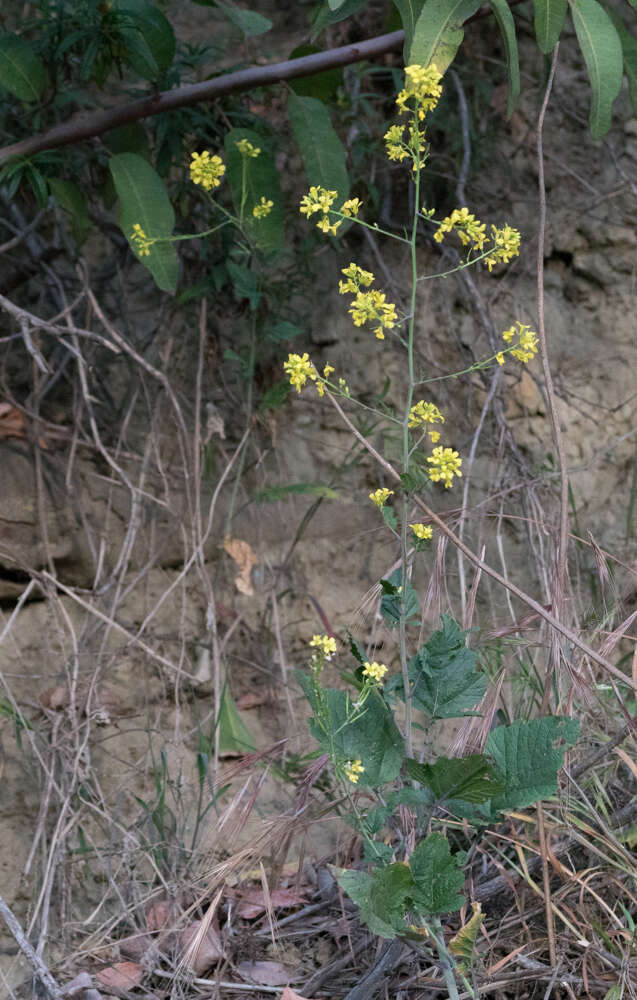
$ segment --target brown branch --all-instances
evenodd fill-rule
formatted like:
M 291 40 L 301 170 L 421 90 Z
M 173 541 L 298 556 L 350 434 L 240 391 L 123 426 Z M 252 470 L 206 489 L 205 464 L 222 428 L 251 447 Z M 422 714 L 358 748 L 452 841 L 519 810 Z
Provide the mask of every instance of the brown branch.
M 404 31 L 397 31 L 361 42 L 263 67 L 254 67 L 195 84 L 187 85 L 118 107 L 94 112 L 80 112 L 70 119 L 43 132 L 0 149 L 0 163 L 14 156 L 29 156 L 41 151 L 77 143 L 121 126 L 166 112 L 212 100 L 224 95 L 274 84 L 281 81 L 309 76 L 333 68 L 381 56 L 400 47 L 404 40 Z

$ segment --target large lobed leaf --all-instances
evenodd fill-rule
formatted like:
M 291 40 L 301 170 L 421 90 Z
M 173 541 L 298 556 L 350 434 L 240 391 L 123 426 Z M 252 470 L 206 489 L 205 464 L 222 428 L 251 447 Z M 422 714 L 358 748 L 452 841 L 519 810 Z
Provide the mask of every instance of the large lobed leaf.
M 145 159 L 133 153 L 121 153 L 110 158 L 109 167 L 120 203 L 120 226 L 135 252 L 135 245 L 131 241 L 133 226 L 137 223 L 141 226 L 148 238 L 164 238 L 172 236 L 174 224 L 174 212 L 161 178 Z M 138 259 L 150 270 L 160 290 L 174 293 L 178 279 L 178 260 L 176 250 L 170 241 L 151 245 L 149 255 Z
M 599 139 L 609 130 L 611 122 L 612 105 L 620 90 L 623 76 L 623 59 L 622 46 L 617 32 L 609 16 L 596 0 L 571 0 L 571 11 L 579 43 L 586 63 L 592 91 L 592 98 L 589 122 L 592 137 Z
M 504 790 L 504 785 L 496 776 L 488 758 L 481 754 L 474 754 L 463 758 L 454 758 L 438 757 L 434 764 L 422 764 L 412 759 L 406 759 L 405 766 L 408 776 L 422 784 L 430 787 L 438 803 L 458 799 L 474 804 L 484 803 Z
M 437 630 L 409 662 L 409 670 L 412 683 L 412 695 L 415 706 L 435 719 L 459 717 L 469 713 L 486 692 L 487 678 L 476 670 L 476 654 L 466 646 L 465 634 L 450 616 L 442 615 L 442 629 Z

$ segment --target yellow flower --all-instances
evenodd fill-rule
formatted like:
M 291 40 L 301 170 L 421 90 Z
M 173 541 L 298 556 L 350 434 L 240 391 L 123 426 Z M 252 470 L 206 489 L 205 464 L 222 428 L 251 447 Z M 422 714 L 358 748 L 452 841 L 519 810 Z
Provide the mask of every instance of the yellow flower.
M 139 257 L 150 256 L 150 247 L 156 240 L 148 238 L 145 232 L 139 223 L 135 223 L 130 237 L 130 241 L 134 246 Z
M 261 151 L 260 147 L 253 146 L 247 139 L 244 138 L 237 141 L 236 146 L 240 153 L 245 156 L 252 158 L 255 158 L 259 156 Z
M 485 224 L 479 222 L 473 214 L 469 213 L 468 208 L 464 207 L 455 210 L 441 222 L 438 229 L 434 235 L 434 239 L 438 242 L 442 241 L 446 233 L 450 232 L 455 230 L 464 246 L 471 244 L 473 249 L 481 252 L 487 239 Z
M 324 233 L 331 233 L 332 235 L 336 235 L 336 231 L 342 223 L 342 219 L 330 224 L 329 215 L 324 215 L 321 220 L 317 223 L 317 227 Z
M 419 523 L 415 524 L 412 524 L 411 527 L 416 537 L 421 540 L 430 540 L 433 536 L 433 531 L 432 526 Z
M 301 355 L 291 353 L 283 366 L 285 371 L 289 378 L 290 383 L 300 393 L 301 389 L 309 379 L 316 381 L 317 375 L 315 367 L 309 359 L 309 355 L 305 353 Z
M 428 67 L 413 64 L 405 68 L 405 86 L 398 96 L 396 102 L 401 114 L 408 111 L 407 102 L 413 100 L 413 107 L 422 122 L 427 112 L 434 109 L 442 92 L 441 81 L 442 75 L 434 64 Z
M 259 203 L 253 207 L 252 213 L 255 218 L 260 219 L 265 217 L 270 214 L 274 204 L 272 200 L 266 199 L 262 196 Z
M 498 352 L 495 356 L 497 361 L 499 365 L 503 365 L 505 361 L 504 355 L 502 352 Z
M 313 214 L 320 211 L 327 214 L 337 196 L 337 192 L 328 190 L 319 186 L 313 186 L 309 188 L 309 193 L 302 198 L 300 212 L 309 218 Z
M 334 367 L 328 364 L 326 364 L 324 368 L 323 373 L 324 377 L 327 378 L 331 373 L 335 371 Z
M 380 488 L 368 495 L 370 499 L 380 510 L 383 506 L 389 497 L 395 492 L 386 488 Z
M 356 294 L 359 290 L 361 285 L 368 287 L 374 280 L 374 274 L 364 270 L 356 264 L 352 262 L 347 267 L 342 269 L 342 273 L 348 278 L 348 282 L 339 281 L 339 294 L 345 294 L 349 292 Z
M 365 770 L 360 759 L 347 762 L 344 766 L 344 771 L 346 776 L 351 783 L 356 784 L 358 783 L 359 777 Z
M 364 665 L 363 673 L 363 677 L 368 678 L 378 683 L 381 683 L 388 669 L 385 665 L 375 661 L 370 663 L 368 660 Z
M 434 444 L 438 442 L 440 438 L 440 433 L 437 431 L 429 431 L 428 436 L 432 442 Z
M 345 201 L 341 207 L 341 212 L 348 217 L 353 217 L 357 216 L 359 211 L 362 206 L 362 202 L 357 198 L 353 198 Z
M 436 405 L 430 402 L 425 402 L 421 400 L 410 409 L 408 424 L 408 428 L 414 428 L 426 424 L 434 424 L 438 422 L 444 423 L 445 421 L 443 416 Z
M 206 190 L 218 187 L 221 182 L 221 178 L 225 172 L 226 168 L 220 157 L 216 155 L 211 157 L 207 150 L 200 154 L 196 153 L 191 153 L 192 161 L 190 165 L 190 176 L 192 181 L 197 185 L 201 186 Z
M 445 488 L 450 488 L 454 477 L 461 477 L 462 475 L 460 468 L 462 461 L 457 452 L 448 447 L 439 446 L 433 450 L 432 457 L 427 457 L 427 461 L 432 467 L 429 471 L 429 478 L 434 482 L 444 481 Z
M 337 648 L 335 638 L 324 634 L 323 635 L 315 634 L 309 643 L 310 647 L 317 648 L 326 660 L 330 660 L 335 653 Z
M 538 349 L 538 342 L 536 333 L 532 331 L 529 325 L 518 321 L 512 327 L 502 333 L 502 337 L 505 342 L 510 343 L 517 336 L 519 342 L 509 349 L 512 356 L 521 362 L 525 363 L 533 359 L 537 353 Z
M 512 340 L 516 333 L 516 328 L 514 324 L 512 327 L 507 330 L 503 332 L 502 337 L 504 341 L 508 343 Z
M 490 272 L 496 264 L 501 262 L 508 263 L 514 257 L 519 255 L 519 250 L 521 237 L 519 231 L 506 224 L 503 228 L 499 229 L 494 226 L 491 227 L 492 231 L 491 239 L 493 244 L 493 248 L 486 259 L 487 266 Z
M 365 292 L 358 291 L 354 300 L 348 310 L 352 316 L 354 324 L 359 327 L 368 322 L 377 322 L 378 326 L 373 331 L 378 339 L 384 339 L 384 329 L 390 329 L 394 327 L 398 317 L 396 311 L 395 304 L 387 303 L 385 294 L 373 289 Z

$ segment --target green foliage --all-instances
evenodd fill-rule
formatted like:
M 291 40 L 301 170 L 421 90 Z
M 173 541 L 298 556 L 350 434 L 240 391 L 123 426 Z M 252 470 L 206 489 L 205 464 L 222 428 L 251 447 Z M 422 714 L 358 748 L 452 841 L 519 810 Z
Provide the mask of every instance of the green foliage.
M 48 183 L 50 191 L 56 201 L 71 217 L 73 235 L 78 245 L 82 244 L 90 231 L 91 227 L 85 195 L 73 182 L 59 178 L 49 178 Z
M 144 79 L 153 80 L 168 69 L 172 63 L 175 55 L 176 44 L 173 29 L 162 12 L 146 0 L 121 0 L 115 9 L 122 15 L 121 34 L 127 45 L 127 60 L 132 68 Z
M 313 27 L 313 40 L 326 27 L 332 24 L 340 22 L 357 13 L 366 6 L 368 0 L 345 0 L 336 10 L 330 7 L 329 2 L 324 4 L 322 8 L 319 8 Z
M 463 850 L 452 855 L 447 838 L 439 833 L 432 833 L 416 847 L 409 861 L 416 889 L 414 896 L 414 908 L 418 914 L 438 914 L 459 909 L 464 904 L 464 897 L 459 894 L 464 882 L 463 866 L 467 855 Z
M 475 804 L 487 802 L 495 795 L 504 790 L 504 783 L 499 780 L 489 759 L 480 753 L 461 758 L 447 758 L 440 755 L 433 764 L 422 764 L 410 758 L 405 761 L 405 769 L 408 776 L 422 784 L 429 785 L 438 804 L 448 800 L 459 799 Z
M 403 596 L 402 578 L 401 569 L 395 571 L 386 579 L 381 579 L 382 596 L 381 601 L 381 613 L 387 625 L 391 628 L 398 627 L 402 616 L 404 614 L 406 624 L 414 624 L 419 612 L 419 606 L 417 593 L 409 581 L 405 583 Z
M 464 36 L 463 23 L 479 9 L 481 0 L 426 0 L 422 10 L 415 22 L 407 62 L 417 63 L 426 66 L 434 64 L 443 74 L 453 61 Z
M 481 699 L 487 688 L 487 677 L 476 670 L 476 653 L 466 646 L 465 634 L 451 617 L 442 615 L 442 629 L 436 631 L 409 661 L 409 674 L 412 685 L 412 697 L 416 706 L 433 719 L 452 718 L 472 714 L 471 710 Z
M 291 80 L 290 85 L 295 94 L 302 97 L 312 97 L 327 103 L 334 98 L 343 80 L 343 71 L 339 68 L 333 68 L 312 75 Z M 289 58 L 294 59 L 318 53 L 323 50 L 313 45 L 301 45 L 291 52 Z
M 330 499 L 338 499 L 338 493 L 331 488 L 323 484 L 317 483 L 292 483 L 283 485 L 270 487 L 256 494 L 254 498 L 256 502 L 274 502 L 285 498 L 290 495 L 310 495 Z
M 572 0 L 571 11 L 579 43 L 587 66 L 592 92 L 592 101 L 589 121 L 592 138 L 600 138 L 610 129 L 612 105 L 621 88 L 623 59 L 622 46 L 616 30 L 609 16 L 596 0 Z
M 21 100 L 27 102 L 37 101 L 42 94 L 46 83 L 46 74 L 43 64 L 34 52 L 31 46 L 23 39 L 14 35 L 2 35 L 0 39 L 0 84 Z
M 343 146 L 332 125 L 330 114 L 323 102 L 311 97 L 300 97 L 292 93 L 288 99 L 288 116 L 303 158 L 309 185 L 314 185 L 337 191 L 337 203 L 339 207 L 348 197 L 350 185 Z M 343 231 L 344 227 L 340 228 L 339 233 Z
M 217 724 L 219 728 L 219 752 L 226 754 L 244 754 L 255 751 L 255 745 L 251 735 L 233 699 L 227 684 L 223 690 Z
M 569 0 L 534 0 L 534 23 L 537 42 L 541 51 L 546 54 L 551 53 L 558 40 L 564 25 Z
M 506 54 L 509 85 L 508 89 L 507 118 L 511 117 L 520 93 L 520 78 L 518 48 L 513 16 L 506 0 L 490 0 L 491 6 L 503 39 Z
M 277 252 L 283 248 L 285 241 L 283 207 L 283 200 L 278 172 L 275 165 L 273 153 L 269 149 L 262 135 L 251 129 L 234 127 L 225 134 L 224 143 L 228 180 L 236 213 L 251 242 L 264 253 Z M 260 148 L 261 152 L 256 158 L 242 156 L 236 143 L 245 138 L 256 148 Z M 273 207 L 265 218 L 255 219 L 252 214 L 254 207 L 259 204 L 262 197 L 273 202 Z
M 634 114 L 637 115 L 637 39 L 629 33 L 620 17 L 612 10 L 608 12 L 618 33 L 622 48 L 624 64 L 624 70 L 627 76 L 631 101 Z

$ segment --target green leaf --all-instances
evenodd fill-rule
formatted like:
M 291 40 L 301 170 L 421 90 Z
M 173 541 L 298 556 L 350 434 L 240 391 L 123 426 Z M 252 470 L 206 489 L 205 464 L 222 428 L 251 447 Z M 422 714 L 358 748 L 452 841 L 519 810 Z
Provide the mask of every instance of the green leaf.
M 473 914 L 471 918 L 449 942 L 449 951 L 458 959 L 461 969 L 467 969 L 472 963 L 476 954 L 476 940 L 479 929 L 484 919 L 480 903 L 473 903 Z
M 451 617 L 442 614 L 442 629 L 436 631 L 409 662 L 410 677 L 412 682 L 412 695 L 415 705 L 434 719 L 451 718 L 466 715 L 480 700 L 487 689 L 487 677 L 475 669 L 476 654 L 466 646 L 465 634 Z
M 466 859 L 466 852 L 458 852 L 452 856 L 447 838 L 439 833 L 433 833 L 425 840 L 420 842 L 412 854 L 409 862 L 415 885 L 413 900 L 414 909 L 421 914 L 438 914 L 459 910 L 464 902 L 464 897 L 459 894 L 464 882 L 464 874 L 462 868 Z
M 630 96 L 634 114 L 637 115 L 637 38 L 629 33 L 620 17 L 613 10 L 609 10 L 608 12 L 617 30 L 623 50 L 624 70 L 627 76 Z
M 122 4 L 118 6 L 118 11 L 129 14 L 134 26 L 141 35 L 147 46 L 153 61 L 160 72 L 165 72 L 173 62 L 176 46 L 175 36 L 171 25 L 164 15 L 158 8 L 144 0 L 122 0 Z
M 560 739 L 570 746 L 576 741 L 579 729 L 578 721 L 562 717 L 547 717 L 528 721 L 518 721 L 509 726 L 499 726 L 490 733 L 484 751 L 493 758 L 496 776 L 503 782 L 504 790 L 491 800 L 491 815 L 494 816 L 497 812 L 523 808 L 555 793 L 557 789 L 557 774 L 563 763 L 564 749 L 553 745 Z
M 400 568 L 391 574 L 389 578 L 380 580 L 382 590 L 381 605 L 381 613 L 387 625 L 391 628 L 399 627 L 401 616 L 404 612 L 406 624 L 414 624 L 420 613 L 418 598 L 416 591 L 408 580 L 406 584 L 404 599 L 401 592 L 402 576 L 402 571 Z
M 272 22 L 267 18 L 255 11 L 237 7 L 229 3 L 224 3 L 217 0 L 216 6 L 222 10 L 230 21 L 241 30 L 246 37 L 258 36 L 267 32 L 272 28 Z
M 332 870 L 340 886 L 359 908 L 361 923 L 366 924 L 372 933 L 387 939 L 394 939 L 397 934 L 405 930 L 405 914 L 407 907 L 407 898 L 413 890 L 413 880 L 409 865 L 397 863 L 375 871 L 370 875 L 364 872 L 341 869 L 332 866 Z
M 334 689 L 324 689 L 324 697 L 320 709 L 310 677 L 299 672 L 298 679 L 316 716 L 327 716 L 325 723 L 332 735 L 332 743 L 315 718 L 311 720 L 310 726 L 312 733 L 324 752 L 330 752 L 332 745 L 340 761 L 344 762 L 360 759 L 365 770 L 360 776 L 358 785 L 376 787 L 394 780 L 400 771 L 404 754 L 403 741 L 391 713 L 378 693 L 373 692 L 368 696 L 360 710 L 356 711 L 347 692 Z
M 121 36 L 125 43 L 125 60 L 139 76 L 148 81 L 156 80 L 160 73 L 159 67 L 153 56 L 152 52 L 143 35 L 141 28 L 133 23 L 123 25 L 120 29 Z M 97 79 L 98 85 L 102 86 L 104 82 L 98 74 Z M 134 17 L 131 13 L 130 17 L 132 22 Z
M 384 522 L 389 528 L 395 532 L 398 532 L 398 524 L 396 515 L 391 505 L 386 504 L 381 507 L 381 514 Z
M 409 51 L 405 53 L 405 64 L 415 63 L 425 66 L 435 64 L 440 72 L 444 73 L 453 60 L 464 36 L 462 24 L 479 9 L 482 0 L 426 0 L 414 26 L 413 37 Z
M 312 97 L 301 97 L 291 94 L 288 99 L 288 113 L 291 125 L 303 157 L 309 186 L 321 186 L 329 190 L 337 190 L 337 198 L 333 206 L 339 208 L 348 197 L 350 184 L 346 166 L 345 152 L 340 139 L 333 128 L 329 112 L 324 103 Z
M 329 5 L 324 5 L 319 11 L 313 25 L 312 36 L 312 41 L 327 26 L 341 21 L 353 15 L 363 8 L 367 4 L 368 0 L 347 0 L 336 10 L 330 10 Z
M 218 719 L 219 733 L 219 754 L 243 754 L 253 752 L 255 748 L 255 744 L 245 723 L 236 705 L 226 684 L 223 691 Z
M 116 154 L 127 152 L 134 153 L 147 160 L 151 157 L 148 137 L 145 129 L 141 123 L 136 122 L 108 131 L 103 138 L 104 144 L 111 153 Z
M 227 174 L 236 214 L 240 216 L 243 193 L 243 181 L 245 165 L 245 200 L 243 206 L 244 228 L 253 243 L 265 253 L 273 253 L 281 251 L 285 244 L 283 197 L 272 151 L 265 146 L 263 136 L 254 130 L 246 128 L 232 128 L 225 136 L 224 143 Z M 257 158 L 243 157 L 237 148 L 237 142 L 244 138 L 261 151 Z M 255 219 L 252 213 L 255 206 L 259 204 L 262 197 L 274 203 L 269 215 L 261 219 Z
M 404 46 L 403 48 L 405 65 L 410 65 L 409 53 L 410 53 L 414 35 L 415 27 L 422 10 L 425 0 L 393 0 L 395 6 L 399 12 L 405 36 Z
M 462 758 L 454 758 L 438 757 L 434 764 L 422 764 L 412 759 L 407 759 L 405 763 L 406 773 L 413 779 L 430 787 L 438 801 L 460 799 L 473 804 L 479 804 L 487 801 L 504 790 L 504 785 L 496 776 L 488 758 L 481 754 L 475 754 Z
M 285 342 L 295 338 L 303 333 L 302 329 L 289 321 L 280 320 L 268 327 L 265 333 L 265 339 L 275 343 Z
M 509 82 L 507 108 L 507 118 L 511 117 L 518 99 L 520 91 L 520 79 L 518 49 L 514 20 L 507 0 L 490 0 L 491 6 L 500 30 L 504 43 L 506 55 Z
M 257 493 L 254 498 L 256 502 L 260 503 L 267 502 L 274 502 L 285 498 L 290 495 L 306 494 L 329 499 L 338 499 L 338 493 L 331 488 L 323 484 L 317 483 L 294 483 L 290 484 L 270 487 Z
M 46 80 L 44 65 L 36 55 L 30 45 L 20 37 L 13 35 L 2 35 L 0 39 L 0 85 L 4 86 L 8 91 L 23 101 L 35 101 L 39 99 L 45 86 Z
M 138 223 L 149 238 L 164 238 L 172 236 L 174 224 L 174 212 L 161 178 L 145 159 L 133 153 L 123 153 L 111 157 L 109 167 L 120 203 L 120 225 L 130 244 L 134 224 Z M 151 245 L 149 255 L 139 259 L 151 272 L 160 289 L 174 293 L 178 279 L 178 260 L 176 250 L 170 241 Z M 136 252 L 135 245 L 131 243 L 132 249 Z
M 601 138 L 610 128 L 613 102 L 620 91 L 623 73 L 623 57 L 621 43 L 617 32 L 609 16 L 596 0 L 572 0 L 571 11 L 577 36 L 587 66 L 592 92 L 592 101 L 589 121 L 591 136 L 596 139 Z
M 86 199 L 83 193 L 73 182 L 59 178 L 49 178 L 48 183 L 50 191 L 56 201 L 71 217 L 73 237 L 80 246 L 86 238 L 91 228 L 91 224 L 88 214 Z
M 290 80 L 289 84 L 291 88 L 297 95 L 313 97 L 327 103 L 333 99 L 343 80 L 343 73 L 341 68 L 333 68 L 312 75 Z M 316 46 L 305 44 L 296 48 L 289 54 L 289 59 L 296 59 L 323 51 Z
M 541 51 L 546 54 L 551 53 L 558 40 L 564 25 L 568 3 L 568 0 L 534 0 L 534 25 L 537 42 Z
M 244 299 L 248 299 L 251 311 L 257 308 L 261 295 L 259 288 L 259 282 L 257 273 L 251 269 L 243 266 L 230 259 L 226 260 L 226 266 L 232 282 L 235 296 L 238 300 Z

